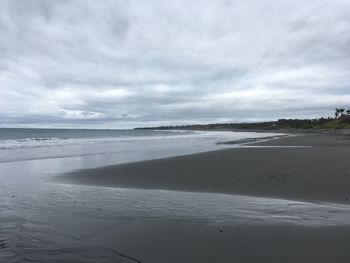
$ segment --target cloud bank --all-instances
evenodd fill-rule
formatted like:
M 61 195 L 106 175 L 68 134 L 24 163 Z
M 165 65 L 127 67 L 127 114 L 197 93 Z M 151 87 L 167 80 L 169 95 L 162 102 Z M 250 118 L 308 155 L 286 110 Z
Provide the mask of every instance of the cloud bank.
M 5 0 L 0 2 L 0 126 L 128 128 L 127 127 L 173 124 L 265 120 L 294 117 L 314 117 L 331 115 L 334 107 L 350 107 L 350 2 L 346 0 L 283 1 L 277 0 L 235 1 L 220 0 L 216 1 L 162 1 L 72 0 Z

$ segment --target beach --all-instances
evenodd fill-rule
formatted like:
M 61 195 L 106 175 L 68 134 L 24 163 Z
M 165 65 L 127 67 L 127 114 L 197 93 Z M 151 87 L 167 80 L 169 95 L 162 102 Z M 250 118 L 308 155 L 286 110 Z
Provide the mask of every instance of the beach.
M 192 154 L 189 150 L 182 155 L 144 160 L 111 165 L 113 156 L 105 155 L 20 161 L 1 164 L 0 233 L 0 259 L 5 262 L 146 262 L 154 263 L 240 262 L 350 262 L 348 243 L 350 235 L 350 172 L 348 158 L 350 151 L 350 141 L 347 135 L 319 134 L 291 134 L 279 138 L 262 136 L 258 139 L 251 137 L 242 144 L 242 139 L 220 142 L 219 148 Z M 93 165 L 96 160 L 109 159 L 104 165 Z
M 249 1 L 113 1 L 81 0 L 77 1 L 1 0 L 0 8 L 0 263 L 292 263 L 350 263 L 350 47 L 350 0 L 322 1 L 257 0 Z
M 306 134 L 247 144 L 241 148 L 227 149 L 196 154 L 110 166 L 94 169 L 76 171 L 63 176 L 59 179 L 69 183 L 116 187 L 155 189 L 207 192 L 269 197 L 316 202 L 327 202 L 350 203 L 350 164 L 349 160 L 350 152 L 350 138 L 345 135 L 314 135 Z
M 94 169 L 76 171 L 58 178 L 66 183 L 113 187 L 151 189 L 162 189 L 174 191 L 216 193 L 295 200 L 310 203 L 344 204 L 347 211 L 349 202 L 350 168 L 348 160 L 350 153 L 350 137 L 339 135 L 300 134 L 295 136 L 247 144 L 242 148 L 227 149 L 183 156 L 131 163 Z M 282 209 L 280 223 L 267 223 L 263 222 L 230 224 L 198 224 L 190 220 L 185 224 L 171 223 L 171 218 L 154 222 L 131 224 L 129 228 L 123 230 L 122 240 L 117 240 L 125 245 L 125 251 L 134 255 L 142 262 L 349 262 L 350 253 L 346 246 L 350 236 L 349 223 L 312 225 L 284 222 Z M 323 215 L 332 221 L 332 213 L 337 214 L 335 210 Z M 268 200 L 260 205 L 265 206 L 269 204 Z M 307 220 L 308 210 L 303 212 Z M 290 206 L 286 205 L 284 209 L 288 210 Z M 310 223 L 314 220 L 310 214 Z

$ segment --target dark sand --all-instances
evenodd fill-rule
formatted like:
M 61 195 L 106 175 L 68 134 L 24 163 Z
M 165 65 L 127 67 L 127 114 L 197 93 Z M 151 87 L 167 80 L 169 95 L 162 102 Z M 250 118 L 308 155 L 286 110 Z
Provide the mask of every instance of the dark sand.
M 194 225 L 182 226 L 169 226 L 161 223 L 154 224 L 143 224 L 127 226 L 112 239 L 115 244 L 123 244 L 119 248 L 125 253 L 134 257 L 142 262 L 159 263 L 253 263 L 257 262 L 276 263 L 317 263 L 321 262 L 334 263 L 346 263 L 350 262 L 349 242 L 350 238 L 350 227 L 323 227 L 319 228 L 296 226 L 278 226 L 248 225 L 219 227 Z
M 300 200 L 316 202 L 323 201 L 346 203 L 350 203 L 350 137 L 338 135 L 301 135 L 252 144 L 248 146 L 309 146 L 305 148 L 268 148 L 264 147 L 250 148 L 236 148 L 162 159 L 117 165 L 94 169 L 77 171 L 63 176 L 58 179 L 69 183 L 95 185 L 113 187 L 160 189 L 188 191 L 213 192 L 256 196 L 275 197 L 286 199 Z
M 184 156 L 77 171 L 58 178 L 59 182 L 115 187 L 155 189 L 164 189 L 199 192 L 211 192 L 270 197 L 318 202 L 334 202 L 350 204 L 350 142 L 349 137 L 337 135 L 300 135 L 298 136 L 251 144 L 249 146 L 312 146 L 307 148 L 236 148 Z M 111 244 L 116 244 L 121 251 L 136 258 L 141 262 L 160 262 L 164 263 L 177 262 L 239 262 L 350 262 L 350 229 L 349 225 L 312 227 L 289 224 L 273 225 L 260 224 L 219 226 L 195 224 L 179 225 L 159 221 L 145 222 L 136 218 L 133 222 L 121 227 L 114 234 L 113 229 L 100 239 L 110 240 Z

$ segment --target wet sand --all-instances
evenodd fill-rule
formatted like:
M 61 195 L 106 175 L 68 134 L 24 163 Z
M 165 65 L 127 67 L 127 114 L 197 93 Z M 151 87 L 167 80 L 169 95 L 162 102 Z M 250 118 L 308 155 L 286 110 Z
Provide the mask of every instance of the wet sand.
M 170 226 L 160 223 L 156 224 L 143 224 L 126 227 L 122 233 L 117 237 L 115 242 L 123 245 L 123 251 L 136 257 L 140 262 L 193 263 L 210 263 L 214 262 L 223 263 L 248 263 L 263 262 L 270 263 L 329 262 L 350 262 L 350 253 L 348 249 L 348 244 L 350 233 L 350 227 L 324 227 L 318 228 L 298 226 L 281 226 L 247 225 L 219 227 L 195 225 L 179 226 Z
M 86 163 L 95 161 L 93 157 L 38 160 L 0 164 L 0 262 L 136 262 L 165 263 L 261 262 L 350 262 L 348 243 L 350 239 L 349 164 L 349 137 L 337 135 L 308 135 L 303 135 L 247 144 L 242 148 L 237 148 L 236 142 L 230 142 L 233 148 L 197 154 L 83 170 L 62 174 L 78 167 L 88 167 Z
M 104 167 L 95 169 L 81 170 L 61 176 L 57 180 L 65 183 L 127 188 L 159 189 L 233 194 L 270 197 L 315 202 L 333 202 L 350 204 L 350 136 L 338 135 L 312 135 L 308 134 L 255 143 L 245 144 L 246 148 L 235 148 L 190 155 Z
M 300 135 L 273 140 L 247 144 L 242 148 L 235 148 L 190 155 L 77 171 L 54 178 L 59 183 L 96 186 L 104 186 L 100 189 L 126 188 L 135 189 L 162 189 L 175 191 L 174 196 L 187 196 L 178 191 L 191 192 L 200 196 L 198 192 L 226 194 L 234 199 L 220 202 L 221 196 L 213 202 L 219 210 L 211 211 L 218 220 L 210 223 L 193 220 L 190 212 L 171 202 L 174 197 L 168 192 L 161 192 L 169 198 L 159 197 L 165 207 L 154 204 L 160 211 L 146 210 L 152 215 L 146 221 L 143 216 L 136 216 L 93 237 L 96 242 L 113 244 L 124 253 L 135 258 L 139 262 L 179 262 L 183 263 L 206 262 L 350 262 L 350 252 L 347 247 L 350 236 L 350 220 L 337 221 L 336 216 L 345 213 L 346 217 L 350 210 L 350 141 L 348 136 L 336 135 Z M 255 213 L 254 200 L 247 203 L 234 195 L 276 198 L 304 201 L 305 209 L 294 213 L 292 208 L 300 204 L 284 204 L 274 211 L 274 199 L 257 199 L 257 204 L 265 213 L 262 219 Z M 183 199 L 184 204 L 192 207 L 194 213 L 205 216 L 209 208 L 200 209 L 191 201 L 195 198 Z M 179 221 L 171 214 L 161 218 L 156 217 L 162 211 L 177 211 L 185 213 L 180 217 L 188 219 Z M 226 203 L 222 209 L 232 216 L 232 222 L 223 222 L 220 206 Z M 158 194 L 150 190 L 154 196 L 139 201 L 149 204 Z M 325 204 L 328 208 L 327 212 L 323 212 L 316 206 Z M 224 208 L 231 203 L 233 209 Z M 212 200 L 199 199 L 206 203 Z M 242 212 L 244 217 L 237 221 Z M 319 225 L 314 223 L 320 219 Z M 317 216 L 311 213 L 317 211 Z

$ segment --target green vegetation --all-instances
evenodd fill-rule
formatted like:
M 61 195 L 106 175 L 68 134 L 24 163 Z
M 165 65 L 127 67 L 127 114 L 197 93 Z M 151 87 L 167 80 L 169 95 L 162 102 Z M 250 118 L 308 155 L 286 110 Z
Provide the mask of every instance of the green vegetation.
M 139 129 L 154 129 L 167 130 L 171 129 L 186 130 L 238 130 L 242 129 L 247 130 L 331 130 L 346 129 L 350 129 L 350 109 L 347 110 L 343 109 L 335 109 L 335 117 L 320 118 L 310 119 L 280 119 L 276 121 L 259 122 L 249 123 L 226 123 L 204 124 L 192 125 L 170 126 L 151 127 L 143 128 L 136 128 Z

